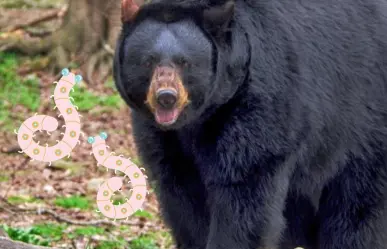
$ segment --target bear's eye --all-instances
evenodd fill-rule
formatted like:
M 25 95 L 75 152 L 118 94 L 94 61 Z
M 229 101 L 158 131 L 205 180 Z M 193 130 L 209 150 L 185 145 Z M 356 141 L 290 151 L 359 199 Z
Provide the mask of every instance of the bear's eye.
M 143 61 L 142 65 L 148 68 L 149 68 L 150 66 L 151 68 L 154 63 L 154 57 L 151 56 L 147 58 Z
M 187 68 L 191 65 L 190 64 L 186 59 L 182 58 L 180 58 L 179 61 L 179 65 L 183 67 L 183 68 Z

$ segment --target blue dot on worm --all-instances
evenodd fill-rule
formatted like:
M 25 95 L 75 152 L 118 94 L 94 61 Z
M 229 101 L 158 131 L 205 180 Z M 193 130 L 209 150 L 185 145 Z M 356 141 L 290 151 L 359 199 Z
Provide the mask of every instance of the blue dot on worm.
M 83 78 L 82 77 L 81 75 L 76 75 L 75 78 L 76 83 L 77 83 L 81 82 Z
M 98 135 L 104 140 L 106 140 L 108 136 L 106 132 L 102 132 Z
M 61 72 L 63 76 L 65 76 L 69 75 L 70 71 L 68 70 L 70 69 L 64 68 Z
M 87 142 L 91 144 L 94 143 L 95 140 L 94 137 L 88 137 L 87 141 L 89 141 Z

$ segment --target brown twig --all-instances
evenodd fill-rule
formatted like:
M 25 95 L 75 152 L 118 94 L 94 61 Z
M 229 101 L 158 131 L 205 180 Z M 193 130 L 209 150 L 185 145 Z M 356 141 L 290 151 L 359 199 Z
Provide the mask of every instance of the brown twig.
M 4 206 L 0 206 L 0 211 L 2 209 L 7 212 L 12 214 L 13 215 L 17 213 L 12 210 Z M 0 198 L 2 198 L 1 196 Z
M 5 31 L 10 32 L 11 32 L 31 26 L 35 25 L 39 23 L 51 20 L 55 18 L 57 18 L 62 17 L 64 12 L 68 10 L 66 9 L 59 9 L 38 17 L 29 21 L 25 23 L 15 25 L 10 27 Z
M 42 38 L 52 34 L 55 30 L 31 30 L 25 29 L 25 31 L 29 36 L 33 37 L 37 37 Z
M 19 147 L 21 146 L 15 145 L 7 148 L 6 147 L 2 148 L 1 152 L 2 151 L 4 153 L 8 153 L 10 154 L 15 153 L 19 151 L 20 151 L 21 148 Z
M 125 225 L 136 226 L 140 226 L 140 224 L 136 222 L 127 221 L 113 222 L 115 221 L 105 220 L 84 221 L 78 221 L 67 218 L 60 215 L 54 211 L 49 209 L 38 209 L 36 210 L 25 210 L 26 212 L 30 211 L 42 214 L 48 214 L 54 218 L 59 221 L 64 222 L 75 225 L 83 226 L 104 225 L 115 226 L 119 224 Z M 147 225 L 143 224 L 149 228 L 153 227 L 153 225 Z
M 15 213 L 20 212 L 28 213 L 45 214 L 52 216 L 54 218 L 58 221 L 65 222 L 70 224 L 82 226 L 105 225 L 114 226 L 119 225 L 142 226 L 142 225 L 146 227 L 147 228 L 153 228 L 154 226 L 155 225 L 145 224 L 139 224 L 138 222 L 126 221 L 120 221 L 116 222 L 108 220 L 104 220 L 84 221 L 80 221 L 74 220 L 64 217 L 56 212 L 50 209 L 42 208 L 33 209 L 29 208 L 25 208 L 17 207 L 13 204 L 9 203 L 7 199 L 3 197 L 0 197 L 0 201 L 1 201 L 9 206 L 9 208 L 7 208 L 1 207 L 5 210 L 9 212 Z

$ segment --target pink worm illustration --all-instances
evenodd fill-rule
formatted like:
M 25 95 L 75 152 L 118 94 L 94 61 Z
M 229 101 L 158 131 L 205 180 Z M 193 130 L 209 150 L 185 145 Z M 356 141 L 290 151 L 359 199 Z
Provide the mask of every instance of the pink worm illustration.
M 66 127 L 65 133 L 61 133 L 63 137 L 62 141 L 57 140 L 57 144 L 49 147 L 48 144 L 44 146 L 39 145 L 40 141 L 34 142 L 35 132 L 44 130 L 49 134 L 58 129 L 58 122 L 56 118 L 45 115 L 37 115 L 37 113 L 23 122 L 18 131 L 14 131 L 17 135 L 18 142 L 21 149 L 20 153 L 25 153 L 33 160 L 48 162 L 50 166 L 52 162 L 63 158 L 66 156 L 70 157 L 70 153 L 79 142 L 79 137 L 82 133 L 81 131 L 80 116 L 77 111 L 78 107 L 72 104 L 69 95 L 71 90 L 74 91 L 73 86 L 81 81 L 82 77 L 79 75 L 76 76 L 67 69 L 62 69 L 62 76 L 58 82 L 54 82 L 56 85 L 54 93 L 50 98 L 54 98 L 55 103 L 56 105 L 54 109 L 58 108 L 60 113 L 58 117 L 63 116 L 65 123 L 62 127 Z
M 114 152 L 109 153 L 105 141 L 107 134 L 103 132 L 98 136 L 88 138 L 88 142 L 92 144 L 92 152 L 98 163 L 98 165 L 102 165 L 108 169 L 113 169 L 124 173 L 125 177 L 113 177 L 102 183 L 98 190 L 97 197 L 97 204 L 99 211 L 107 217 L 114 219 L 114 220 L 127 218 L 138 210 L 141 210 L 142 205 L 145 200 L 147 193 L 148 195 L 146 180 L 147 177 L 142 173 L 143 168 L 139 168 L 129 159 L 123 158 L 123 156 L 113 156 Z M 126 176 L 128 177 L 132 186 L 130 198 L 126 198 L 126 202 L 122 204 L 116 205 L 112 204 L 111 198 L 114 194 L 114 192 L 119 191 L 122 186 L 122 183 Z

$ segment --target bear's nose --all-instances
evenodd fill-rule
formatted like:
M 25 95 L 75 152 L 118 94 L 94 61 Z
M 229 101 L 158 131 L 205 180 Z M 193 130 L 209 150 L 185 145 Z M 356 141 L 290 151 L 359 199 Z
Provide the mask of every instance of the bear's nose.
M 176 103 L 177 101 L 177 92 L 170 89 L 162 89 L 158 91 L 157 90 L 156 96 L 158 104 L 162 107 L 166 109 L 172 109 Z

